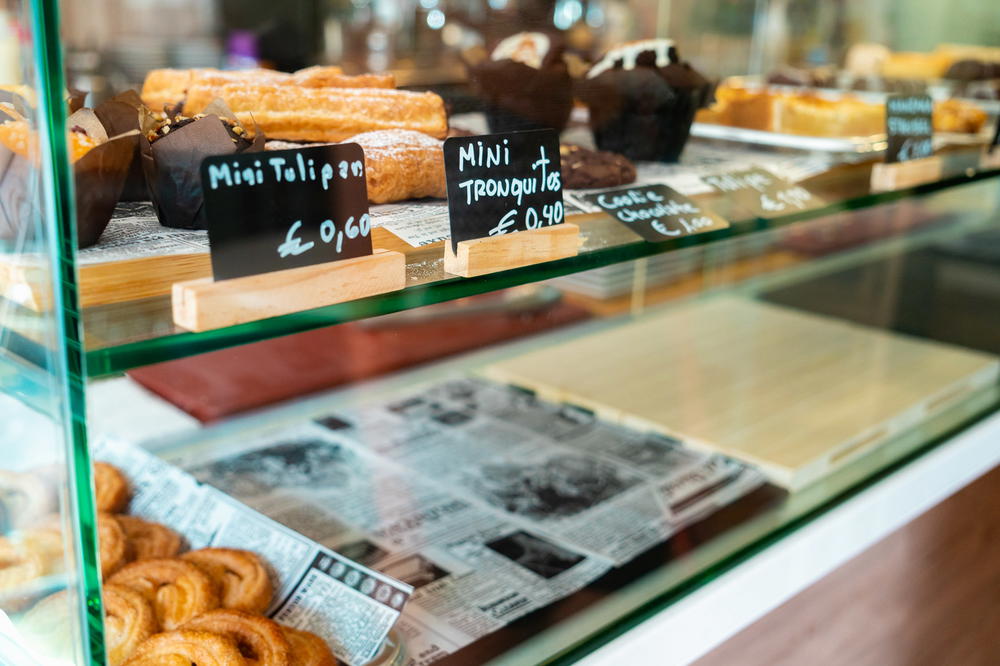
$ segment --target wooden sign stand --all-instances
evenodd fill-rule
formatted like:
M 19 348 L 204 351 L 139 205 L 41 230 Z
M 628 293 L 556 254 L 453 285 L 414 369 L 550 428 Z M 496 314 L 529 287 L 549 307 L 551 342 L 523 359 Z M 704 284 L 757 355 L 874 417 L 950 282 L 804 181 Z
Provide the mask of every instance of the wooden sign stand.
M 399 252 L 378 249 L 370 255 L 309 266 L 220 281 L 204 278 L 174 284 L 172 296 L 173 319 L 176 325 L 197 332 L 230 326 L 334 304 L 403 289 L 406 281 L 405 255 Z
M 941 178 L 943 167 L 942 159 L 938 156 L 892 163 L 876 163 L 872 169 L 870 190 L 874 193 L 894 191 L 937 181 Z
M 464 277 L 473 277 L 510 269 L 576 256 L 580 247 L 579 226 L 569 223 L 532 230 L 462 241 L 457 244 L 457 252 L 453 251 L 451 241 L 445 241 L 444 272 Z
M 982 152 L 980 160 L 980 168 L 984 170 L 991 170 L 1000 169 L 1000 146 L 988 147 Z

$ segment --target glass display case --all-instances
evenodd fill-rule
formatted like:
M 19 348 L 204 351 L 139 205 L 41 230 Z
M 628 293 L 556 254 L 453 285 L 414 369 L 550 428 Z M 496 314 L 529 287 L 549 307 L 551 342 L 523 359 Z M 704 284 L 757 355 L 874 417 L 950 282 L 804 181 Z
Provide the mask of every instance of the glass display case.
M 651 626 L 676 645 L 662 663 L 688 662 L 831 568 L 998 461 L 1000 356 L 1000 19 L 990 2 L 962 2 L 979 20 L 952 26 L 937 3 L 692 0 L 445 0 L 263 3 L 12 1 L 0 6 L 0 663 L 9 664 L 293 663 L 298 664 L 519 664 L 635 661 Z M 785 568 L 759 588 L 739 587 L 737 574 L 778 562 Z M 760 599 L 723 618 L 706 611 L 752 593 Z

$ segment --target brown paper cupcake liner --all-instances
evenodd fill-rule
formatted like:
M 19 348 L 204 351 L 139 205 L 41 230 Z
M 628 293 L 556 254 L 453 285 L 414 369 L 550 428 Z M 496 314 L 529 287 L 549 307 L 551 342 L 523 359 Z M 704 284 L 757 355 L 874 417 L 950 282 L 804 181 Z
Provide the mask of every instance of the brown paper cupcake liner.
M 151 119 L 141 120 L 140 155 L 149 195 L 162 225 L 174 228 L 207 229 L 200 172 L 202 161 L 208 156 L 238 154 L 263 151 L 265 140 L 263 133 L 254 128 L 254 140 L 248 147 L 241 149 L 232 140 L 221 119 L 225 118 L 238 124 L 234 115 L 220 101 L 206 109 L 206 115 L 169 133 L 153 142 L 147 140 L 146 135 L 154 125 Z
M 134 149 L 134 134 L 112 138 L 94 147 L 72 165 L 75 188 L 78 246 L 82 248 L 95 244 L 108 225 L 122 190 Z M 41 215 L 38 203 L 40 180 L 37 162 L 0 146 L 0 238 L 7 240 L 27 240 L 34 237 Z M 69 118 L 69 126 L 84 125 L 90 134 L 106 138 L 106 131 L 92 111 L 82 109 Z

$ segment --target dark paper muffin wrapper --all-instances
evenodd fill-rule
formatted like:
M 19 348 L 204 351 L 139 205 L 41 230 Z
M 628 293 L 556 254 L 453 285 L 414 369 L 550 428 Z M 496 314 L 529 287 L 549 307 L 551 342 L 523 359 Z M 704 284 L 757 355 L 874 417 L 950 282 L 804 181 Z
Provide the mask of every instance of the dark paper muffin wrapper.
M 109 140 L 93 148 L 72 165 L 74 178 L 78 245 L 82 248 L 95 244 L 108 225 L 122 190 L 134 149 L 134 136 L 121 136 Z M 0 238 L 7 240 L 24 240 L 32 238 L 41 219 L 41 212 L 38 201 L 40 186 L 38 167 L 34 161 L 0 146 Z
M 256 131 L 253 143 L 241 151 L 232 141 L 219 116 L 211 114 L 184 126 L 151 143 L 142 135 L 139 139 L 142 169 L 145 175 L 149 197 L 155 207 L 161 225 L 174 228 L 195 229 L 207 229 L 207 222 L 204 211 L 204 199 L 200 175 L 201 163 L 206 157 L 260 151 L 264 149 L 265 138 L 262 132 Z
M 127 202 L 136 201 L 145 201 L 149 199 L 140 157 L 139 111 L 144 106 L 138 94 L 132 89 L 118 95 L 95 109 L 96 114 L 107 129 L 110 136 L 114 136 L 132 131 L 138 132 L 132 137 L 133 153 L 120 199 Z

